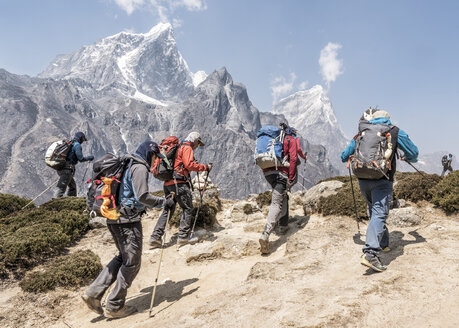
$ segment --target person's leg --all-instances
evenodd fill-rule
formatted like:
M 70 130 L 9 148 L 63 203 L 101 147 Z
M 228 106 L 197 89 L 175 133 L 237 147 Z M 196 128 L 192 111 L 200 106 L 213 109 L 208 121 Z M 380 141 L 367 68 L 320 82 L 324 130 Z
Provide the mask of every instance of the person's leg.
M 160 240 L 163 235 L 166 228 L 167 220 L 169 214 L 169 210 L 171 213 L 171 217 L 172 217 L 175 211 L 175 205 L 171 208 L 169 208 L 165 207 L 160 216 L 155 226 L 153 233 L 152 233 L 150 241 L 156 241 Z M 175 185 L 170 185 L 172 186 L 165 186 L 164 189 L 165 197 L 169 196 L 172 191 L 175 192 Z M 175 203 L 177 202 L 176 197 L 174 199 Z
M 287 192 L 286 188 L 287 184 L 287 179 L 282 175 L 278 174 L 274 174 L 266 177 L 268 181 L 273 186 L 272 194 L 272 198 L 271 203 L 267 217 L 267 221 L 265 229 L 266 233 L 270 234 L 275 227 L 280 217 L 287 213 L 287 208 L 288 204 L 286 202 L 287 196 Z
M 363 250 L 366 252 L 372 253 L 377 255 L 381 250 L 381 246 L 380 244 L 387 229 L 385 225 L 386 220 L 389 213 L 389 210 L 392 197 L 392 182 L 387 180 L 375 180 L 372 189 L 371 187 L 372 201 L 372 215 L 367 230 L 366 243 Z
M 77 188 L 76 183 L 74 177 L 74 172 L 73 170 L 71 177 L 71 178 L 68 185 L 67 195 L 70 196 L 77 196 Z
M 120 239 L 120 251 L 122 260 L 122 264 L 118 271 L 116 279 L 116 284 L 107 299 L 106 309 L 109 311 L 117 311 L 124 307 L 127 290 L 131 285 L 134 279 L 140 270 L 142 249 L 142 226 L 140 222 L 136 222 L 132 223 L 120 224 L 116 226 Z
M 64 169 L 56 171 L 59 176 L 59 180 L 55 189 L 54 196 L 54 198 L 59 198 L 63 196 L 64 195 L 68 185 L 73 177 L 73 172 L 70 168 L 66 168 Z
M 443 177 L 447 170 L 448 169 L 444 167 L 442 173 L 441 172 L 441 177 Z
M 182 214 L 180 222 L 179 233 L 179 238 L 182 239 L 188 238 L 193 222 L 193 209 L 192 194 L 188 184 L 183 184 L 183 183 L 178 186 L 178 194 L 177 201 L 182 209 Z

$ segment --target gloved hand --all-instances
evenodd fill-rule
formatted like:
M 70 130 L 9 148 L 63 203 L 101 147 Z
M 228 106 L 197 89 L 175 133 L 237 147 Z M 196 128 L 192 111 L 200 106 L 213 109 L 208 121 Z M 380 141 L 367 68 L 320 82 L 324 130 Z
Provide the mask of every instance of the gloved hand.
M 87 156 L 87 160 L 90 161 L 94 160 L 94 156 L 90 155 L 92 156 Z
M 167 208 L 171 208 L 175 205 L 175 201 L 174 200 L 170 198 L 166 198 L 163 203 L 164 207 Z

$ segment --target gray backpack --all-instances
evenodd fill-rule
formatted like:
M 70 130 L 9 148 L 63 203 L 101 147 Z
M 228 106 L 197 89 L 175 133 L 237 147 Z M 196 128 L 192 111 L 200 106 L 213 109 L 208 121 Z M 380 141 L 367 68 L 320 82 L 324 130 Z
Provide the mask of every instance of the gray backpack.
M 358 178 L 365 179 L 379 179 L 384 177 L 389 179 L 388 171 L 392 169 L 392 163 L 395 154 L 397 142 L 398 128 L 392 125 L 380 124 L 373 124 L 367 121 L 362 120 L 359 124 L 359 132 L 354 139 L 356 144 L 354 153 L 350 160 L 350 164 L 354 173 Z

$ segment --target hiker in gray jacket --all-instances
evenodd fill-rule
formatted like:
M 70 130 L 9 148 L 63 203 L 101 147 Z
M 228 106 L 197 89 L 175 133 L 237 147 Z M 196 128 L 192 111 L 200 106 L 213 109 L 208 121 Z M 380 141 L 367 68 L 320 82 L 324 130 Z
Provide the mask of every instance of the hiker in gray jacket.
M 84 301 L 91 310 L 99 314 L 103 314 L 109 318 L 119 318 L 127 316 L 137 311 L 135 307 L 124 305 L 127 291 L 139 271 L 141 263 L 142 245 L 143 236 L 142 231 L 141 219 L 146 207 L 153 207 L 163 204 L 166 208 L 175 205 L 173 200 L 154 196 L 149 193 L 148 186 L 149 169 L 157 157 L 162 157 L 158 145 L 151 141 L 146 141 L 140 145 L 123 175 L 119 193 L 120 215 L 119 220 L 107 220 L 107 226 L 112 235 L 119 254 L 112 259 L 90 286 L 82 297 Z M 107 300 L 104 312 L 101 306 L 101 298 L 112 283 L 116 283 Z

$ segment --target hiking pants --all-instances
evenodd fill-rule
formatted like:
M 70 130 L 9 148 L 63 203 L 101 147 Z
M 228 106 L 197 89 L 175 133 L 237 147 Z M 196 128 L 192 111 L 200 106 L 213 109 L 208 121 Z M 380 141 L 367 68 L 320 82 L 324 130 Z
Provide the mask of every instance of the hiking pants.
M 116 311 L 120 309 L 124 306 L 128 288 L 129 288 L 140 269 L 141 264 L 142 244 L 142 227 L 141 222 L 133 222 L 135 223 L 109 224 L 107 226 L 113 237 L 117 248 L 119 252 L 107 265 L 86 291 L 87 295 L 101 300 L 107 289 L 115 282 L 115 285 L 107 299 L 106 310 Z
M 164 186 L 164 192 L 166 197 L 172 192 L 177 193 L 174 199 L 175 205 L 171 208 L 165 207 L 157 222 L 151 237 L 155 239 L 160 239 L 164 233 L 166 226 L 167 218 L 169 214 L 169 211 L 171 211 L 171 218 L 175 211 L 177 201 L 182 209 L 182 214 L 180 222 L 179 234 L 179 238 L 187 238 L 189 234 L 191 228 L 193 217 L 193 211 L 192 194 L 189 185 L 186 183 L 179 183 L 176 185 Z
M 363 252 L 368 253 L 379 254 L 382 248 L 388 247 L 389 241 L 389 232 L 385 224 L 389 211 L 393 190 L 393 182 L 385 179 L 375 180 L 369 180 L 359 179 L 359 184 L 361 192 L 367 203 L 370 216 L 370 221 L 367 228 L 365 244 L 363 248 Z
M 278 172 L 264 176 L 273 189 L 272 190 L 272 198 L 271 203 L 267 217 L 267 222 L 265 228 L 265 232 L 270 234 L 278 223 L 282 226 L 288 226 L 288 203 L 287 186 L 288 178 L 285 174 Z
M 443 170 L 441 174 L 441 176 L 442 178 L 447 171 L 453 172 L 452 166 L 445 166 L 444 165 Z
M 64 195 L 67 188 L 68 186 L 67 195 L 70 196 L 77 196 L 77 189 L 76 184 L 74 178 L 75 168 L 73 167 L 67 167 L 65 168 L 56 172 L 59 176 L 59 180 L 55 189 L 54 198 L 59 198 L 63 196 Z

